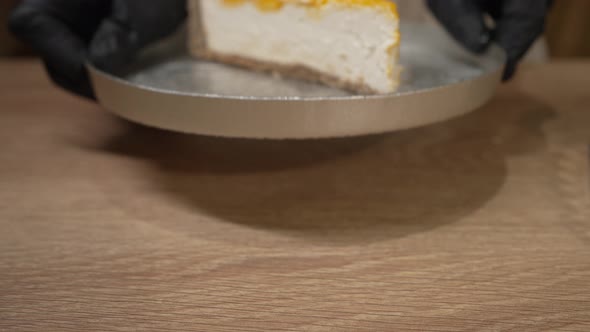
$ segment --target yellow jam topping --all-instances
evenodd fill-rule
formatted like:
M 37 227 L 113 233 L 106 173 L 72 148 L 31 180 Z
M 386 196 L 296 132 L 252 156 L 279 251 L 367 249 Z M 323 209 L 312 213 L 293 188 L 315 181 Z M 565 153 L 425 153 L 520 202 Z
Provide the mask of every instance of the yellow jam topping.
M 347 5 L 361 6 L 378 7 L 388 11 L 396 17 L 398 17 L 397 8 L 393 2 L 388 0 L 222 0 L 225 5 L 230 6 L 237 6 L 249 2 L 255 4 L 258 9 L 262 11 L 278 11 L 287 3 L 291 3 L 314 8 L 318 8 L 331 3 L 335 3 Z

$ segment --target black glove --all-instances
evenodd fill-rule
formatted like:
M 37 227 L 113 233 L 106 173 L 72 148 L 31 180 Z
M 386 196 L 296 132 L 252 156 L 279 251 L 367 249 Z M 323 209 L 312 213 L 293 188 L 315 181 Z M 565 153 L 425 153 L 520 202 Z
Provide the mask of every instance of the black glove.
M 131 60 L 138 50 L 150 43 L 173 33 L 186 17 L 185 0 L 23 0 L 11 15 L 9 23 L 11 29 L 19 38 L 28 43 L 40 54 L 51 78 L 60 86 L 77 94 L 90 98 L 95 98 L 84 64 L 88 60 L 104 70 L 113 70 Z
M 457 40 L 470 50 L 479 53 L 484 51 L 491 41 L 495 41 L 507 51 L 508 58 L 504 79 L 506 80 L 512 77 L 518 63 L 539 36 L 543 33 L 546 15 L 552 1 L 548 0 L 427 0 L 427 4 L 436 17 Z M 487 26 L 484 18 L 488 14 L 494 21 L 494 29 Z

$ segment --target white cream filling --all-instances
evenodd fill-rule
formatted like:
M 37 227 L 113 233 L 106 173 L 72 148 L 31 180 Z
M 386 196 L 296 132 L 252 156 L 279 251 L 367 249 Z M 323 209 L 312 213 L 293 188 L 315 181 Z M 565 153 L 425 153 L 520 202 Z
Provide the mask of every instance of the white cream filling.
M 299 64 L 339 78 L 348 82 L 365 85 L 380 93 L 392 92 L 397 88 L 398 82 L 397 54 L 398 50 L 398 20 L 377 8 L 366 6 L 350 6 L 338 4 L 328 4 L 317 10 L 295 4 L 285 4 L 280 10 L 265 12 L 248 3 L 238 6 L 225 6 L 221 0 L 201 0 L 202 24 L 206 34 L 207 46 L 213 52 L 228 55 L 237 55 L 253 59 L 281 64 Z

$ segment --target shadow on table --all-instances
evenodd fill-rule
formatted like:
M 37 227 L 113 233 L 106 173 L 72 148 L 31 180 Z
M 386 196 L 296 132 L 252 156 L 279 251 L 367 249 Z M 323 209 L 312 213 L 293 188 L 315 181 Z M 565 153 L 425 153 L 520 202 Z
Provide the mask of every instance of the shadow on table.
M 204 212 L 224 222 L 275 232 L 325 245 L 341 245 L 369 243 L 427 231 L 459 220 L 473 213 L 492 198 L 503 184 L 507 174 L 506 158 L 511 155 L 530 152 L 543 148 L 545 143 L 541 127 L 552 113 L 547 107 L 518 94 L 502 94 L 489 106 L 471 115 L 442 124 L 408 131 L 367 137 L 312 141 L 260 141 L 211 138 L 170 133 L 126 123 L 121 131 L 98 147 L 99 151 L 135 157 L 154 167 L 153 181 L 165 196 L 181 202 L 192 212 Z M 199 234 L 198 225 L 189 217 L 182 221 L 182 232 Z

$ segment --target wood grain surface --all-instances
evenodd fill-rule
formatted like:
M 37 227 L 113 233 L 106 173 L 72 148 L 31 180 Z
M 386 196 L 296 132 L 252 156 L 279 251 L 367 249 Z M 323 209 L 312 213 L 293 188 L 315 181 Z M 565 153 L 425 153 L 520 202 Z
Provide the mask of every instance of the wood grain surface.
M 561 0 L 555 2 L 552 10 L 549 15 L 546 30 L 546 34 L 549 44 L 552 56 L 559 57 L 590 57 L 590 44 L 588 41 L 588 34 L 590 34 L 590 1 L 584 0 Z
M 0 331 L 490 331 L 590 331 L 590 62 L 562 63 L 526 68 L 518 79 L 502 89 L 490 105 L 468 116 L 436 126 L 379 136 L 323 141 L 281 142 L 249 141 L 187 136 L 140 127 L 121 121 L 91 103 L 72 98 L 49 85 L 38 62 L 20 60 L 0 62 Z

